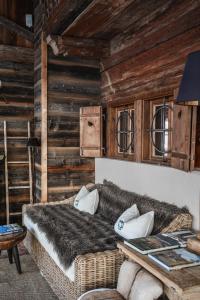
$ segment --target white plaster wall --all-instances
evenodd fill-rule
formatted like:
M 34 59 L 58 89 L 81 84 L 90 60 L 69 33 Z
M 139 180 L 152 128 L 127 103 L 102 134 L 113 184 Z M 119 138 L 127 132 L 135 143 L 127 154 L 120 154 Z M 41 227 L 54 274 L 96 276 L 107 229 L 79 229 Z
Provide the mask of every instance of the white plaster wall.
M 95 161 L 96 168 L 95 169 L 95 179 L 96 183 L 102 183 L 104 179 L 110 180 L 124 189 L 141 194 L 145 194 L 156 199 L 170 203 L 173 203 L 180 207 L 187 206 L 194 218 L 193 225 L 195 229 L 200 229 L 200 172 L 195 172 L 189 173 L 177 170 L 173 168 L 125 161 L 103 158 L 97 158 Z

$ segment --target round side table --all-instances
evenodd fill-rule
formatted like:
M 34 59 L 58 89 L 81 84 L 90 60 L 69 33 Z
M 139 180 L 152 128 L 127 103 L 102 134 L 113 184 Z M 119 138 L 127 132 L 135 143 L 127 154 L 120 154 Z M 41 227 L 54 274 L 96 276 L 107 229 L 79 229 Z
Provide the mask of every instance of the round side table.
M 18 249 L 17 245 L 25 238 L 27 231 L 28 230 L 24 227 L 22 227 L 23 229 L 23 231 L 18 233 L 15 233 L 7 235 L 0 236 L 0 253 L 2 249 L 3 250 L 7 250 L 9 261 L 11 265 L 13 262 L 13 256 L 14 258 L 14 259 L 18 273 L 20 274 L 22 273 L 21 268 L 20 260 L 19 256 Z

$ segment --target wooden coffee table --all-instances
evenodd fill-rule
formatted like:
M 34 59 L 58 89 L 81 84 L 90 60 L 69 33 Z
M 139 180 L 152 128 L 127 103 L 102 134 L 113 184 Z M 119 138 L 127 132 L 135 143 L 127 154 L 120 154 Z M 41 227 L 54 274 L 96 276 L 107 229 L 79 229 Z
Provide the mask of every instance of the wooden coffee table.
M 170 300 L 200 300 L 200 266 L 191 267 L 182 269 L 181 270 L 167 271 L 161 268 L 146 255 L 143 255 L 127 246 L 123 242 L 118 243 L 118 247 L 124 254 L 124 255 L 140 265 L 153 275 L 159 279 L 164 285 L 164 291 L 167 296 Z
M 27 231 L 25 227 L 21 227 L 23 228 L 23 231 L 19 233 L 15 233 L 7 235 L 1 236 L 0 237 L 0 253 L 2 249 L 3 250 L 7 250 L 9 261 L 12 265 L 13 261 L 13 256 L 14 258 L 14 259 L 18 273 L 20 274 L 22 273 L 21 268 L 20 260 L 19 256 L 18 249 L 17 245 L 25 238 Z

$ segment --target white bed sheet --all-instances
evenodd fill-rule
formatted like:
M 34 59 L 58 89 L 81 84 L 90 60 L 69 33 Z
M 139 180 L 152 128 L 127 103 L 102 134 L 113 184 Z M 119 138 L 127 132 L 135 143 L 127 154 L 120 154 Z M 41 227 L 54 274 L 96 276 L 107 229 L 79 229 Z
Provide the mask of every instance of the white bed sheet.
M 27 228 L 37 239 L 44 248 L 48 253 L 51 258 L 53 259 L 56 264 L 70 280 L 74 282 L 75 274 L 75 267 L 74 262 L 72 263 L 70 267 L 66 269 L 60 261 L 59 257 L 58 257 L 57 253 L 54 249 L 53 245 L 48 241 L 44 232 L 40 231 L 37 224 L 33 223 L 29 217 L 25 214 L 23 220 L 24 220 L 24 224 Z

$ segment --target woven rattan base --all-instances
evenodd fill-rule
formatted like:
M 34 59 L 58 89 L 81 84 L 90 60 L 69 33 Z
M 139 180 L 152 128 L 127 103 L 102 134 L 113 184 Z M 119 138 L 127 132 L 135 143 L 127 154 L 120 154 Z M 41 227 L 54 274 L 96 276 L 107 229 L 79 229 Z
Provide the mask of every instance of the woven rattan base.
M 47 281 L 58 298 L 62 300 L 74 300 L 87 291 L 90 290 L 101 287 L 114 288 L 116 287 L 117 280 L 120 267 L 124 259 L 124 255 L 117 250 L 100 252 L 96 253 L 91 253 L 84 255 L 77 256 L 75 260 L 75 282 L 70 281 L 68 277 L 61 271 L 45 250 L 34 236 L 33 234 L 28 231 L 26 238 L 24 241 L 25 246 L 31 255 L 38 266 L 42 274 Z
M 24 239 L 24 244 L 27 249 L 33 258 L 40 270 L 42 274 L 49 284 L 54 292 L 58 297 L 59 299 L 64 300 L 75 300 L 76 298 L 75 294 L 74 283 L 70 281 L 58 267 L 48 254 L 46 251 L 37 240 L 30 232 L 28 232 L 25 241 Z

